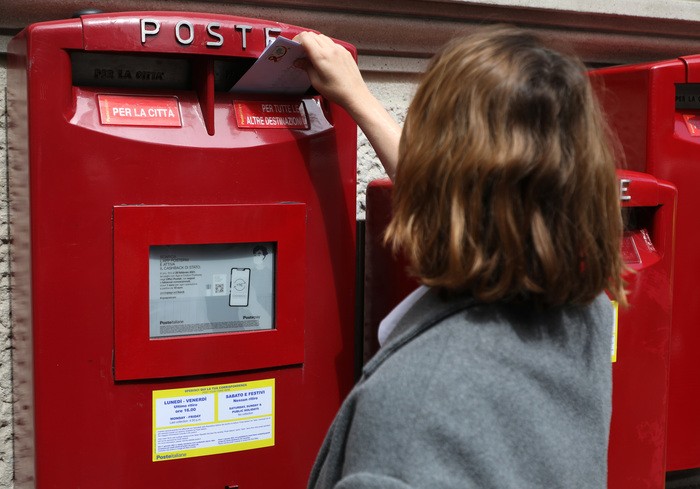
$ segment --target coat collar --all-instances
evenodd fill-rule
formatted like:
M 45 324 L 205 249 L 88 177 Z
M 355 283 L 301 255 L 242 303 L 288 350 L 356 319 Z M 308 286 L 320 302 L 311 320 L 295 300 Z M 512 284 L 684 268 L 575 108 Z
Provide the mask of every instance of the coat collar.
M 432 288 L 420 297 L 415 303 L 398 322 L 395 328 L 388 337 L 386 343 L 367 363 L 363 369 L 363 380 L 371 376 L 384 361 L 408 343 L 438 323 L 460 311 L 475 305 L 477 301 L 470 296 L 462 296 L 455 298 L 445 298 L 438 289 Z

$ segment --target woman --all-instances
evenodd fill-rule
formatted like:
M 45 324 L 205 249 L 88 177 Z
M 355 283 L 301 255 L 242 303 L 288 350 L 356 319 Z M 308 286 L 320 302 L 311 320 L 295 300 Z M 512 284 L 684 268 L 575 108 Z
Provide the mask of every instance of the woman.
M 611 410 L 611 374 L 610 353 L 613 311 L 605 292 L 625 305 L 620 250 L 622 227 L 613 157 L 608 135 L 582 63 L 545 47 L 536 38 L 515 28 L 491 27 L 451 42 L 433 59 L 410 106 L 402 132 L 368 90 L 350 54 L 325 36 L 305 32 L 296 38 L 307 49 L 311 82 L 322 94 L 345 108 L 366 134 L 394 183 L 394 214 L 385 239 L 396 250 L 405 253 L 421 285 L 381 325 L 382 348 L 365 367 L 362 379 L 349 395 L 329 431 L 310 478 L 309 488 L 537 488 L 606 487 L 608 438 Z

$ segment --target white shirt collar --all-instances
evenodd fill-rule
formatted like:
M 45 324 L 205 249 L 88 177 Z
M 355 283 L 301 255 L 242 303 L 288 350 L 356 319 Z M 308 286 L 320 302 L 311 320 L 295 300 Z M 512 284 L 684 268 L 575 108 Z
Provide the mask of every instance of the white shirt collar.
M 429 289 L 429 287 L 422 285 L 411 293 L 392 310 L 380 323 L 378 330 L 378 339 L 380 346 L 383 346 L 391 333 L 395 328 L 400 320 L 406 313 Z

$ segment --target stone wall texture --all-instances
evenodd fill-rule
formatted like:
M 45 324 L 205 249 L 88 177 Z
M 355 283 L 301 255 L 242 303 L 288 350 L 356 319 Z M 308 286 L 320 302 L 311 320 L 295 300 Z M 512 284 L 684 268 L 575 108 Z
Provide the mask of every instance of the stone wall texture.
M 12 463 L 13 459 L 12 446 L 12 366 L 11 333 L 9 295 L 9 244 L 7 178 L 6 106 L 6 59 L 4 55 L 0 55 L 0 487 L 7 488 L 12 487 Z
M 383 103 L 384 107 L 394 118 L 402 126 L 415 86 L 414 77 L 405 77 L 401 80 L 385 81 L 368 74 L 365 77 L 372 92 Z M 358 129 L 358 140 L 357 203 L 357 218 L 361 220 L 365 219 L 365 197 L 367 185 L 373 180 L 387 177 L 372 148 L 362 131 Z

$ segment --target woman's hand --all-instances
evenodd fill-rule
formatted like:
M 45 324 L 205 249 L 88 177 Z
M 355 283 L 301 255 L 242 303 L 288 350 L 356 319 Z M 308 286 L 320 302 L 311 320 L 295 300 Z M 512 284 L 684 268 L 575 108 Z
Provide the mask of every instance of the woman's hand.
M 307 53 L 309 62 L 305 67 L 314 88 L 326 98 L 346 108 L 359 96 L 367 96 L 369 91 L 362 77 L 358 67 L 353 57 L 349 51 L 325 35 L 309 32 L 302 32 L 293 39 L 304 47 Z
M 393 180 L 396 170 L 401 128 L 369 90 L 352 55 L 343 47 L 324 35 L 311 32 L 303 32 L 293 38 L 305 48 L 308 56 L 308 63 L 304 66 L 315 89 L 326 98 L 342 107 L 350 114 L 367 137 L 381 161 L 388 176 Z

